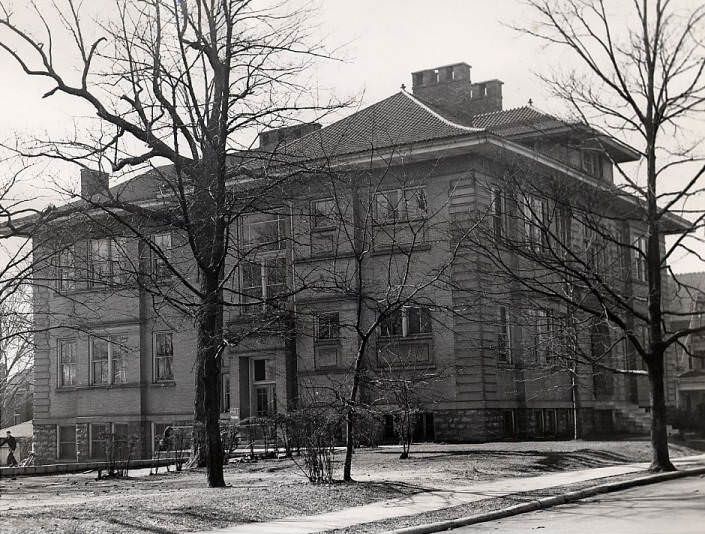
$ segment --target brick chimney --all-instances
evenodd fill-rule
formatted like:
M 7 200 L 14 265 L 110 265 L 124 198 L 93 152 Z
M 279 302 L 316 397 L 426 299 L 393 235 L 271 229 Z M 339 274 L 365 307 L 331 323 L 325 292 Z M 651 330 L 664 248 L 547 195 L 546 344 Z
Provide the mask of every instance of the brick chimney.
M 273 151 L 279 146 L 285 143 L 302 137 L 321 128 L 320 123 L 304 123 L 296 125 L 270 130 L 263 132 L 259 134 L 259 149 L 266 151 Z
M 109 177 L 108 173 L 91 169 L 81 169 L 81 197 L 90 199 L 92 197 L 97 194 L 103 194 L 107 193 L 109 186 Z
M 502 82 L 496 79 L 475 83 L 471 82 L 470 72 L 471 66 L 463 62 L 420 71 L 412 73 L 412 86 L 413 94 L 421 99 L 457 114 L 472 116 L 484 113 L 502 110 Z

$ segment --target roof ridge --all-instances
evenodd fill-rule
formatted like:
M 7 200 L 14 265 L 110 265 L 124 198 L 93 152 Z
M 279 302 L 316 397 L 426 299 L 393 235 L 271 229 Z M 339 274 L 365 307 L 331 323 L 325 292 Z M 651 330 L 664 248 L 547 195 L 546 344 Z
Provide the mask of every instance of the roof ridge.
M 451 121 L 439 113 L 435 111 L 427 105 L 406 91 L 401 89 L 400 93 L 404 95 L 424 110 L 442 122 L 447 125 L 464 131 L 475 132 L 486 131 L 486 129 L 482 128 L 466 126 Z

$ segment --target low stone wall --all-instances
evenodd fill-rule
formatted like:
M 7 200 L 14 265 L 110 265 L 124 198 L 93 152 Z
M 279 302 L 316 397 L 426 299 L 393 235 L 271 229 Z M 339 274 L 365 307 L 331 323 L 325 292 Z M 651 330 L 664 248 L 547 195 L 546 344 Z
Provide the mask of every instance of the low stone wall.
M 7 467 L 0 467 L 0 478 L 6 477 L 48 475 L 90 471 L 96 471 L 109 468 L 111 463 L 103 461 L 104 462 L 83 462 L 39 465 L 13 468 Z M 185 463 L 188 458 L 173 458 L 169 458 L 134 460 L 129 460 L 127 469 L 160 467 L 180 463 Z M 121 461 L 118 464 L 124 465 Z

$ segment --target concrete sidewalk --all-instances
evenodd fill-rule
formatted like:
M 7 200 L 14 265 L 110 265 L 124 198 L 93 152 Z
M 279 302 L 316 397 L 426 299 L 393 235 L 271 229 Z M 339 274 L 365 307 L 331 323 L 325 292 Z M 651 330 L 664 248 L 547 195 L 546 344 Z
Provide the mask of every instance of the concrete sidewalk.
M 535 477 L 507 478 L 470 484 L 464 487 L 433 488 L 425 492 L 401 498 L 387 500 L 312 516 L 300 516 L 284 518 L 268 522 L 243 524 L 207 532 L 214 534 L 307 534 L 393 518 L 419 514 L 492 498 L 501 497 L 520 492 L 539 490 L 613 476 L 643 471 L 648 467 L 649 463 L 635 463 L 585 470 L 554 473 Z M 675 459 L 674 463 L 679 469 L 683 469 L 705 465 L 705 454 Z

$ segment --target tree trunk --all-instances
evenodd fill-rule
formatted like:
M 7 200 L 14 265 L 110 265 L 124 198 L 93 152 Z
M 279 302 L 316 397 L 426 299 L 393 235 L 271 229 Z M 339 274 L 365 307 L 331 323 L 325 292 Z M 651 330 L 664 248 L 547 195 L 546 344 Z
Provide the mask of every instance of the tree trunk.
M 670 471 L 676 471 L 675 466 L 671 463 L 669 455 L 667 431 L 667 417 L 665 397 L 664 376 L 664 353 L 654 355 L 653 362 L 649 366 L 649 375 L 651 395 L 651 439 L 653 459 L 649 470 L 653 472 Z
M 193 433 L 193 457 L 190 463 L 194 465 L 206 464 L 208 483 L 210 487 L 224 487 L 223 467 L 224 455 L 220 434 L 219 417 L 221 355 L 223 348 L 223 335 L 222 310 L 219 304 L 218 273 L 202 273 L 204 278 L 202 286 L 205 296 L 203 300 L 197 321 L 197 329 L 196 393 L 194 409 L 195 421 Z
M 352 458 L 354 446 L 354 428 L 353 411 L 349 407 L 346 416 L 346 452 L 344 461 L 343 478 L 344 482 L 352 482 L 351 473 Z

